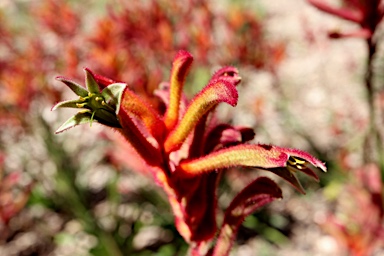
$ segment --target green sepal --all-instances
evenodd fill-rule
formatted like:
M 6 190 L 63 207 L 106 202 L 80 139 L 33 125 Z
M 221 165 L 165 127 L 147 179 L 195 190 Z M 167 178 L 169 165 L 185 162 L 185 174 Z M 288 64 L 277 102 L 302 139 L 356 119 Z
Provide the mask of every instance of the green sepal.
M 54 107 L 53 105 L 52 111 L 57 109 L 60 108 L 82 108 L 84 107 L 80 104 L 84 104 L 84 100 L 80 99 L 75 99 L 77 100 L 70 100 L 64 101 L 57 103 Z
M 272 172 L 287 181 L 299 192 L 304 195 L 306 194 L 304 189 L 300 182 L 294 174 L 295 170 L 294 168 L 288 165 L 287 166 L 286 168 L 282 167 L 272 168 L 268 169 L 264 169 L 264 170 Z
M 88 70 L 84 69 L 86 76 L 86 86 L 88 90 L 89 93 L 100 94 L 100 90 L 98 85 L 92 74 Z
M 92 112 L 88 110 L 83 111 L 79 112 L 70 118 L 63 124 L 57 129 L 55 133 L 60 133 L 73 127 L 77 125 L 89 123 L 96 121 L 97 123 L 97 120 L 93 119 L 92 121 Z
M 60 76 L 59 76 L 55 78 L 57 79 L 56 80 L 60 81 L 64 83 L 77 95 L 81 97 L 85 97 L 88 96 L 88 91 L 83 87 L 75 82 L 72 81 Z
M 123 93 L 124 90 L 127 85 L 123 83 L 116 83 L 108 86 L 102 90 L 101 94 L 105 100 L 108 105 L 113 106 L 114 106 L 115 110 L 118 111 L 120 107 L 121 100 Z

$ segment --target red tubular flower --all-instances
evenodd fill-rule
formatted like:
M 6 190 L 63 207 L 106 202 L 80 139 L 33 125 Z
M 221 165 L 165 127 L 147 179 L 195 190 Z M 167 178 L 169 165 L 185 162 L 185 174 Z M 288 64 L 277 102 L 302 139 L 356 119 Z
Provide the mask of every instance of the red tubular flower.
M 69 120 L 57 130 L 60 132 L 81 123 L 97 122 L 113 127 L 121 132 L 130 144 L 134 147 L 153 175 L 158 184 L 163 188 L 167 195 L 175 217 L 176 227 L 185 240 L 193 245 L 192 254 L 201 255 L 201 246 L 212 240 L 217 232 L 216 215 L 217 201 L 216 188 L 223 169 L 237 166 L 255 168 L 271 171 L 289 182 L 303 194 L 304 190 L 294 174 L 297 170 L 319 180 L 313 169 L 319 169 L 326 171 L 325 165 L 309 154 L 299 150 L 267 145 L 254 145 L 246 143 L 254 138 L 254 133 L 251 128 L 235 127 L 225 124 L 215 124 L 215 119 L 209 116 L 218 104 L 224 102 L 232 106 L 237 104 L 238 96 L 236 85 L 242 80 L 234 67 L 225 67 L 216 72 L 203 90 L 188 102 L 182 92 L 184 81 L 192 62 L 192 57 L 187 51 L 180 51 L 174 60 L 170 81 L 154 93 L 168 106 L 164 114 L 154 108 L 142 98 L 131 91 L 125 84 L 117 83 L 108 84 L 108 79 L 94 74 L 86 69 L 86 84 L 88 90 L 67 79 L 59 78 L 78 95 L 79 99 L 58 103 L 54 108 L 64 107 L 85 108 Z M 246 187 L 234 200 L 226 212 L 217 244 L 220 248 L 215 248 L 214 255 L 226 255 L 239 225 L 245 217 L 261 206 L 282 196 L 280 188 L 268 178 L 259 178 Z M 229 239 L 229 243 L 224 242 Z

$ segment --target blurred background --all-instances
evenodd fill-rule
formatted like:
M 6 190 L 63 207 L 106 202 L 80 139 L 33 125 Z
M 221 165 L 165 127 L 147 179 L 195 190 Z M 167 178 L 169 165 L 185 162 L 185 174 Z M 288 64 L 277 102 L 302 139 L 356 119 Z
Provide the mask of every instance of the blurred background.
M 205 85 L 211 74 L 221 66 L 232 65 L 239 69 L 242 80 L 239 90 L 239 102 L 237 108 L 219 107 L 218 114 L 221 119 L 235 125 L 249 126 L 255 129 L 257 142 L 297 148 L 308 151 L 327 164 L 328 173 L 321 173 L 319 184 L 300 176 L 308 194 L 302 196 L 276 177 L 271 177 L 282 186 L 284 199 L 271 204 L 247 218 L 240 229 L 232 255 L 300 255 L 384 255 L 383 189 L 384 163 L 384 121 L 384 61 L 381 41 L 383 34 L 379 22 L 365 35 L 366 24 L 374 13 L 383 14 L 381 6 L 373 6 L 378 1 L 326 1 L 330 5 L 362 14 L 366 19 L 359 23 L 324 12 L 312 1 L 298 0 L 284 1 L 272 0 L 246 1 L 190 0 L 180 1 L 152 0 L 134 1 L 114 0 L 110 1 L 38 0 L 0 0 L 0 255 L 185 255 L 188 247 L 176 230 L 166 196 L 155 184 L 147 172 L 131 159 L 132 149 L 111 129 L 95 124 L 91 127 L 84 125 L 56 135 L 55 130 L 74 112 L 70 110 L 50 111 L 57 101 L 74 98 L 72 92 L 53 78 L 63 75 L 83 84 L 83 68 L 87 67 L 99 74 L 128 83 L 138 94 L 157 105 L 153 92 L 161 82 L 168 79 L 173 58 L 178 50 L 185 49 L 193 54 L 194 62 L 185 88 L 190 98 Z M 224 210 L 235 194 L 248 184 L 250 179 L 264 173 L 258 170 L 251 171 L 231 170 L 225 174 L 219 188 L 219 205 Z M 362 35 L 344 33 L 363 29 Z

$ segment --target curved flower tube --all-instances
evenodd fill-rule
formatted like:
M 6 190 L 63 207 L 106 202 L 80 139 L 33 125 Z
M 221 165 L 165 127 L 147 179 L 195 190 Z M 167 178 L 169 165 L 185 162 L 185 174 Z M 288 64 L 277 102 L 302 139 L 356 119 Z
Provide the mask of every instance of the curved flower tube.
M 228 255 L 238 227 L 247 215 L 263 205 L 281 197 L 281 190 L 275 183 L 266 178 L 260 178 L 254 181 L 236 196 L 226 212 L 221 228 L 217 227 L 216 219 L 217 203 L 216 189 L 223 170 L 230 167 L 252 167 L 270 171 L 286 180 L 302 193 L 306 193 L 293 173 L 300 172 L 319 180 L 313 169 L 326 170 L 325 164 L 304 151 L 269 145 L 249 144 L 255 134 L 251 128 L 243 127 L 236 127 L 226 124 L 217 124 L 214 118 L 209 118 L 216 106 L 223 102 L 235 106 L 238 100 L 237 86 L 241 80 L 237 69 L 233 67 L 225 67 L 215 72 L 205 88 L 188 103 L 182 89 L 193 58 L 187 51 L 180 51 L 174 59 L 170 82 L 162 84 L 156 94 L 166 106 L 165 113 L 152 107 L 146 100 L 137 95 L 124 84 L 115 82 L 111 79 L 93 73 L 86 68 L 86 88 L 68 79 L 60 77 L 57 79 L 63 82 L 78 95 L 78 99 L 58 103 L 53 109 L 67 107 L 83 109 L 56 131 L 61 132 L 78 124 L 96 122 L 112 127 L 122 133 L 127 140 L 136 150 L 141 158 L 153 175 L 155 180 L 165 191 L 174 214 L 176 226 L 179 232 L 191 246 L 191 255 Z M 216 246 L 204 251 L 204 245 L 216 241 Z M 215 233 L 220 235 L 215 240 Z

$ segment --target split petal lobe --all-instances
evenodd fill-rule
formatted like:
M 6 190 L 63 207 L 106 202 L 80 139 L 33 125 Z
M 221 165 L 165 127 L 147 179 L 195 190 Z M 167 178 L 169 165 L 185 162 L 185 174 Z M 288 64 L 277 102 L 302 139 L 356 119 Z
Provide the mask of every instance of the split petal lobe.
M 77 100 L 73 100 L 63 101 L 58 103 L 52 107 L 52 111 L 53 111 L 59 108 L 81 108 L 79 104 L 85 103 L 84 102 L 84 101 L 80 99 L 75 99 Z
M 116 112 L 120 109 L 120 105 L 122 98 L 122 97 L 124 90 L 127 86 L 126 84 L 122 83 L 115 83 L 109 85 L 102 90 L 101 94 L 103 97 L 105 101 L 109 106 L 113 106 L 113 107 L 116 111 Z
M 143 122 L 143 123 L 148 130 L 152 136 L 158 140 L 162 139 L 163 133 L 165 128 L 163 122 L 152 107 L 146 102 L 141 98 L 126 87 L 123 93 L 119 109 L 117 113 L 119 117 L 121 116 L 120 112 L 124 112 L 129 115 L 129 114 L 133 115 Z
M 84 69 L 84 70 L 86 77 L 86 85 L 89 92 L 90 93 L 92 93 L 99 94 L 100 92 L 99 86 L 94 78 L 92 73 L 87 69 Z
M 85 88 L 78 84 L 61 76 L 57 76 L 59 77 L 56 77 L 56 80 L 60 81 L 67 85 L 75 94 L 81 97 L 85 97 L 88 96 L 88 92 Z
M 92 113 L 89 111 L 83 111 L 85 112 L 80 112 L 76 114 L 70 118 L 63 124 L 57 129 L 55 133 L 60 133 L 73 127 L 77 125 L 88 123 L 92 123 L 90 122 L 95 121 L 97 122 L 97 120 L 92 120 Z
M 221 102 L 225 102 L 233 106 L 237 105 L 238 95 L 236 88 L 234 84 L 224 79 L 217 79 L 212 81 L 198 94 L 195 97 L 187 108 L 186 112 L 180 121 L 168 137 L 165 142 L 165 151 L 169 153 L 180 148 L 182 144 L 186 139 L 191 132 L 195 127 L 199 120 L 207 113 Z
M 57 77 L 58 80 L 63 82 L 80 97 L 75 100 L 70 100 L 57 103 L 52 109 L 53 110 L 60 108 L 75 108 L 86 109 L 86 111 L 82 111 L 72 117 L 57 130 L 56 133 L 61 132 L 76 125 L 86 123 L 92 123 L 92 121 L 96 121 L 107 126 L 119 128 L 121 127 L 117 119 L 115 112 L 120 103 L 122 92 L 126 86 L 126 84 L 112 84 L 105 88 L 100 92 L 99 88 L 91 72 L 85 69 L 86 83 L 87 89 L 78 84 L 66 79 L 62 77 Z
M 187 75 L 193 60 L 192 56 L 189 52 L 185 51 L 179 51 L 174 60 L 172 69 L 171 73 L 170 86 L 170 100 L 169 105 L 165 114 L 164 120 L 167 128 L 170 130 L 175 126 L 179 118 L 179 106 L 183 87 Z
M 294 173 L 290 166 L 286 166 L 288 167 L 283 167 L 264 169 L 264 170 L 272 172 L 278 176 L 279 176 L 288 182 L 299 192 L 304 195 L 306 194 L 304 189 L 301 184 L 297 178 L 294 174 Z
M 106 87 L 112 84 L 118 83 L 119 82 L 112 79 L 106 77 L 95 73 L 88 68 L 85 68 L 84 70 L 91 74 L 95 80 L 99 88 L 99 90 L 103 90 Z

